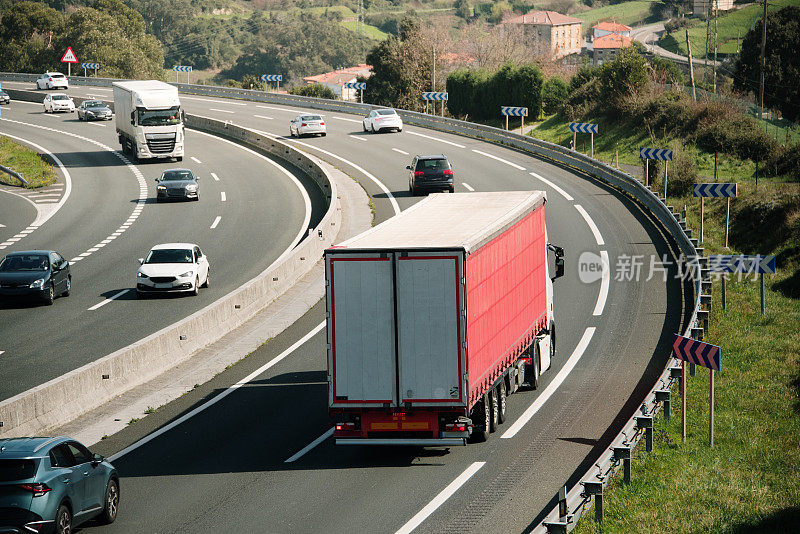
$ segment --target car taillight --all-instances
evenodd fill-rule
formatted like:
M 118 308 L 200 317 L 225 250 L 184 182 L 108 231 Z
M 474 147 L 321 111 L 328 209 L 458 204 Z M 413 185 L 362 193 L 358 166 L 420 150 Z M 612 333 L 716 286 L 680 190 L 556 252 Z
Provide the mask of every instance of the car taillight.
M 443 171 L 443 174 L 446 176 L 452 176 L 453 174 L 453 173 L 452 169 L 447 169 Z
M 335 430 L 338 431 L 352 431 L 357 430 L 356 424 L 353 422 L 348 422 L 346 423 L 337 423 L 335 426 Z
M 51 77 L 47 80 L 50 81 L 52 82 L 53 80 Z
M 40 483 L 29 483 L 25 484 L 21 484 L 19 487 L 28 491 L 32 492 L 34 497 L 42 496 L 52 490 L 46 484 Z
M 455 423 L 451 424 L 445 425 L 445 431 L 452 432 L 462 432 L 467 431 L 467 425 L 464 423 Z
M 320 125 L 323 126 L 326 124 L 323 122 L 321 122 Z
M 414 174 L 414 176 L 424 176 L 425 173 L 422 171 L 415 171 Z
M 376 117 L 375 120 L 377 122 L 381 121 L 383 119 L 380 117 Z
M 301 127 L 306 127 L 307 125 L 307 123 L 301 123 Z

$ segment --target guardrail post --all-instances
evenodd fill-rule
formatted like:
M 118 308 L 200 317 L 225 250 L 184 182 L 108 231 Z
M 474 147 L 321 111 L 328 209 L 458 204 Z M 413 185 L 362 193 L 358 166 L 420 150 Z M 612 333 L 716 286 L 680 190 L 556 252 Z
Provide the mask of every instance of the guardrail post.
M 628 486 L 631 482 L 631 448 L 628 446 L 615 446 L 613 449 L 613 457 L 614 461 L 623 461 L 623 481 Z
M 559 521 L 560 522 L 544 522 L 543 524 L 549 534 L 568 534 L 568 523 Z
M 594 495 L 595 505 L 595 520 L 599 523 L 603 523 L 604 518 L 603 495 L 603 485 L 601 481 L 585 481 L 580 483 L 584 486 L 584 496 L 590 497 Z
M 656 401 L 662 403 L 664 408 L 664 416 L 667 421 L 671 418 L 671 409 L 670 390 L 655 390 L 654 392 Z
M 679 390 L 682 391 L 682 382 L 683 378 L 682 373 L 682 367 L 670 367 L 670 378 L 678 380 Z
M 653 419 L 651 415 L 647 416 L 635 416 L 636 428 L 645 430 L 645 435 L 646 451 L 652 451 L 653 445 Z
M 558 494 L 558 501 L 559 517 L 561 521 L 565 521 L 567 517 L 568 513 L 567 496 L 567 486 L 562 486 Z

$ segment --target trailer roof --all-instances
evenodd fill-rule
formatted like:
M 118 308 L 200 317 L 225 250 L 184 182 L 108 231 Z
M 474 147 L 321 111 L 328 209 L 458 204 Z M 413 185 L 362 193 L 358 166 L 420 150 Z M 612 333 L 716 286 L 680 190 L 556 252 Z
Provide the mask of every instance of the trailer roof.
M 132 80 L 130 81 L 123 81 L 113 82 L 112 85 L 120 87 L 130 91 L 134 91 L 139 92 L 143 91 L 166 90 L 177 91 L 177 87 L 158 80 Z
M 503 191 L 499 192 L 440 193 L 431 195 L 392 218 L 365 232 L 342 243 L 337 247 L 351 249 L 365 249 L 462 248 L 468 252 L 475 250 L 511 226 L 527 214 L 546 202 L 546 194 L 542 191 Z

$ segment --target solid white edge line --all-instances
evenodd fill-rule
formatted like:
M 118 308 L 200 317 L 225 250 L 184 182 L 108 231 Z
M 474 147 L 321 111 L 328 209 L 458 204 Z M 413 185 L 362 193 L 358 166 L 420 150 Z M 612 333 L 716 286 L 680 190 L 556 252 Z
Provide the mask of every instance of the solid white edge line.
M 446 487 L 429 503 L 405 524 L 394 533 L 396 534 L 409 534 L 421 524 L 475 474 L 478 470 L 484 466 L 486 462 L 473 462 L 454 480 Z
M 397 148 L 392 148 L 392 150 L 399 153 L 407 156 L 410 155 L 409 153 Z
M 197 158 L 192 156 L 192 157 L 189 158 L 196 163 L 201 164 L 203 163 L 198 159 Z
M 211 174 L 210 172 L 211 177 L 216 181 L 219 181 L 219 178 L 217 174 L 212 172 Z
M 367 140 L 368 139 L 351 134 L 349 134 L 350 137 L 357 140 L 366 142 Z
M 454 146 L 460 148 L 467 148 L 463 145 L 435 137 L 420 133 L 406 130 L 408 134 L 409 134 L 429 139 L 433 140 Z
M 470 191 L 475 191 L 475 189 L 471 186 L 469 184 L 465 183 L 462 182 L 462 185 L 467 189 Z
M 207 108 L 211 111 L 222 112 L 222 113 L 235 114 L 235 112 L 230 110 L 226 110 L 215 108 Z
M 142 446 L 150 441 L 174 428 L 220 401 L 239 388 L 247 384 L 284 359 L 292 353 L 324 328 L 326 323 L 322 322 L 283 352 L 249 375 L 211 399 L 177 419 L 135 442 L 122 450 L 109 457 L 112 462 Z
M 272 117 L 265 116 L 256 114 L 252 115 L 257 118 L 259 118 L 267 120 L 274 120 L 274 118 Z
M 299 451 L 283 462 L 286 463 L 291 463 L 297 460 L 303 456 L 325 440 L 329 437 L 333 435 L 334 429 L 333 426 L 323 434 Z
M 506 431 L 500 438 L 507 439 L 513 438 L 547 401 L 564 381 L 580 359 L 591 340 L 596 328 L 594 327 L 587 327 L 572 354 L 558 373 L 547 387 L 525 411 Z
M 523 167 L 517 164 L 499 157 L 476 149 L 472 149 L 472 151 L 479 154 L 503 163 L 513 167 L 519 170 L 526 171 L 525 167 Z
M 226 193 L 223 191 L 221 191 L 221 202 L 225 202 L 226 200 Z
M 595 237 L 596 241 L 599 246 L 603 246 L 605 243 L 603 238 L 598 228 L 592 219 L 586 211 L 582 206 L 578 204 L 574 204 L 575 209 L 578 210 L 586 222 Z
M 87 309 L 87 311 L 93 311 L 107 304 L 113 300 L 117 298 L 130 291 L 130 289 L 126 289 L 117 293 L 95 305 Z
M 549 180 L 543 177 L 538 174 L 533 172 L 529 172 L 530 175 L 538 179 L 546 184 L 555 190 L 564 197 L 567 201 L 572 201 L 575 199 L 560 187 Z
M 594 316 L 598 316 L 602 315 L 608 295 L 610 280 L 610 269 L 608 252 L 604 250 L 600 251 L 602 268 L 602 272 L 601 285 L 596 304 L 593 313 Z
M 338 116 L 333 116 L 331 117 L 338 120 L 345 121 L 355 123 L 360 123 L 364 122 L 362 120 L 358 120 L 347 118 L 342 117 Z
M 295 143 L 318 151 L 345 163 L 351 166 L 366 176 L 376 184 L 387 196 L 396 214 L 401 212 L 400 208 L 394 196 L 384 184 L 373 175 L 358 165 L 333 153 L 300 141 L 284 138 L 284 139 L 293 141 Z M 273 139 L 279 139 L 281 136 L 258 130 L 254 130 Z
M 221 220 L 221 216 L 217 216 L 210 227 L 210 229 L 215 229 Z

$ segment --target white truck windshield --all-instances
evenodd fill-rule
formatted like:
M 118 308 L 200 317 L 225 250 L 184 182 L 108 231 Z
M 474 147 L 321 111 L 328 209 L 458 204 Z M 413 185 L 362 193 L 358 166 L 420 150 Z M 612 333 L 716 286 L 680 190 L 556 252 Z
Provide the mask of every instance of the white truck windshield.
M 177 106 L 166 110 L 147 110 L 139 108 L 138 111 L 138 124 L 142 126 L 163 126 L 176 125 L 181 123 L 180 110 Z

